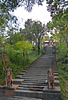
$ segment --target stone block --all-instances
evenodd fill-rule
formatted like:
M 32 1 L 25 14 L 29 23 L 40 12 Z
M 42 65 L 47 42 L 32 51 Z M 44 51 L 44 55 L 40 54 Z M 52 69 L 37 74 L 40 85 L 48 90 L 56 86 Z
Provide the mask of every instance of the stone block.
M 19 75 L 25 75 L 25 73 L 19 73 Z
M 13 84 L 21 84 L 24 80 L 25 79 L 13 79 Z
M 23 78 L 22 75 L 18 75 L 14 77 L 17 79 L 22 79 Z
M 48 89 L 48 86 L 46 86 L 43 88 L 43 92 L 47 92 L 51 93 L 49 92 L 54 93 L 60 93 L 61 91 L 60 87 L 59 86 L 55 86 L 54 89 Z

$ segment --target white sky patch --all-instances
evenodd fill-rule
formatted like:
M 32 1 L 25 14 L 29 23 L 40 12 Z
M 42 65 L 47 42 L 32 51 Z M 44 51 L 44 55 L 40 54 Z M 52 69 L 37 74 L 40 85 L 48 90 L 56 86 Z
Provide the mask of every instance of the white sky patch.
M 27 22 L 27 18 L 28 19 L 36 20 L 37 22 L 37 20 L 42 22 L 42 23 L 46 25 L 47 23 L 47 22 L 51 21 L 50 12 L 47 11 L 46 2 L 46 0 L 43 2 L 43 6 L 40 5 L 39 7 L 37 4 L 34 5 L 31 12 L 30 13 L 23 8 L 25 7 L 19 7 L 13 12 L 11 13 L 16 16 L 17 16 L 17 17 L 20 22 L 20 27 L 24 28 L 24 24 L 26 20 Z M 21 20 L 22 18 L 23 20 L 24 21 Z

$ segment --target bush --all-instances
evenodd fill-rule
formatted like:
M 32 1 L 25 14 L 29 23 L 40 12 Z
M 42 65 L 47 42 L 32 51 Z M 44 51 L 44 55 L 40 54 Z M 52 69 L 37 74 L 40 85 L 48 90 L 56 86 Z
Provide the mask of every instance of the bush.
M 27 67 L 29 66 L 27 65 L 29 65 L 41 55 L 38 55 L 36 47 L 35 50 L 29 50 L 28 53 L 28 57 L 24 56 L 26 55 L 23 56 L 23 50 L 20 49 L 20 50 L 13 48 L 13 46 L 8 46 L 6 50 L 7 54 L 6 58 L 7 60 L 7 67 L 10 67 L 12 70 L 12 78 L 16 78 L 14 77 L 19 74 L 21 71 Z M 0 61 L 0 84 L 5 84 L 5 79 L 6 71 L 3 70 L 3 65 L 1 59 Z
M 57 62 L 59 75 L 60 85 L 62 96 L 62 100 L 67 100 L 66 97 L 65 83 L 65 80 L 68 80 L 68 61 L 67 63 L 68 54 L 67 56 L 68 48 L 67 49 L 66 45 L 62 45 L 64 44 L 61 45 L 57 45 L 58 50 L 57 48 L 56 60 Z

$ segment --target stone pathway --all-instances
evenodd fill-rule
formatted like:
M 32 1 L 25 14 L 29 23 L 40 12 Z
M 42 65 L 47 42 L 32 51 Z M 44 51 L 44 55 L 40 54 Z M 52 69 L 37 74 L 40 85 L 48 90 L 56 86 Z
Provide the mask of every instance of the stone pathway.
M 47 100 L 61 100 L 61 91 L 59 85 L 59 81 L 58 72 L 55 59 L 55 54 L 52 53 L 52 47 L 47 47 L 46 52 L 46 54 L 41 56 L 41 57 L 34 62 L 31 66 L 18 75 L 16 77 L 14 80 L 14 85 L 18 85 L 18 88 L 14 90 L 15 94 L 15 96 L 11 97 L 10 97 L 6 100 L 44 100 L 42 99 Z M 54 70 L 55 84 L 55 89 L 48 89 L 47 78 L 47 72 L 49 68 L 52 68 Z

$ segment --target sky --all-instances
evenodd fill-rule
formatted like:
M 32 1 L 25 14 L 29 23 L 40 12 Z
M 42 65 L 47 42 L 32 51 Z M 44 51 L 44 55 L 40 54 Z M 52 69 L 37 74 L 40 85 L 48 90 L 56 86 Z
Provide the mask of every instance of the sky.
M 17 17 L 20 23 L 20 27 L 24 28 L 24 24 L 26 20 L 27 22 L 27 19 L 32 19 L 33 20 L 40 21 L 44 24 L 45 24 L 46 26 L 47 22 L 51 21 L 50 12 L 47 11 L 46 2 L 46 0 L 43 2 L 43 6 L 40 5 L 39 7 L 38 4 L 35 4 L 33 7 L 31 12 L 30 13 L 23 8 L 25 7 L 18 7 L 13 13 L 12 11 L 12 15 L 18 16 Z M 23 18 L 23 22 L 22 20 Z

